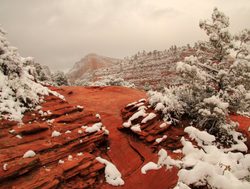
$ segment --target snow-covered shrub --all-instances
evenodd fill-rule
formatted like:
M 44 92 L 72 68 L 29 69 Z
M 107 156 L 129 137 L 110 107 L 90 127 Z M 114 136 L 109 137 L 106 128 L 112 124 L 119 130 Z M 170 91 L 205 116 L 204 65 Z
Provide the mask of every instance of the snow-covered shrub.
M 181 119 L 184 115 L 188 117 L 193 125 L 185 128 L 185 132 L 189 134 L 189 139 L 196 141 L 194 143 L 183 138 L 181 140 L 183 146 L 182 153 L 185 156 L 180 160 L 175 160 L 170 157 L 164 149 L 158 151 L 159 159 L 157 164 L 150 162 L 141 169 L 143 174 L 150 169 L 158 169 L 164 166 L 168 168 L 175 166 L 181 169 L 178 174 L 179 181 L 175 189 L 186 189 L 203 187 L 217 189 L 217 188 L 226 189 L 250 188 L 249 178 L 250 172 L 250 154 L 245 154 L 248 150 L 245 144 L 246 140 L 241 133 L 236 131 L 237 123 L 232 122 L 229 117 L 229 113 L 242 113 L 250 115 L 250 64 L 248 56 L 249 42 L 247 30 L 237 38 L 233 38 L 226 28 L 230 25 L 227 17 L 217 9 L 214 9 L 211 21 L 207 20 L 200 23 L 200 27 L 205 30 L 209 38 L 209 42 L 200 43 L 197 48 L 201 48 L 198 56 L 193 56 L 187 57 L 182 61 L 177 63 L 176 70 L 181 78 L 181 82 L 178 86 L 165 89 L 162 94 L 158 92 L 149 92 L 149 101 L 150 105 L 164 114 L 163 117 L 174 115 L 171 111 L 176 111 L 175 118 Z M 240 43 L 236 49 L 235 40 L 245 41 Z M 237 55 L 229 61 L 229 53 Z M 244 43 L 244 47 L 240 45 Z
M 186 115 L 191 119 L 195 125 L 200 127 L 212 134 L 217 133 L 216 137 L 220 138 L 234 139 L 229 133 L 229 130 L 223 128 L 226 124 L 229 128 L 234 129 L 233 124 L 228 117 L 228 113 L 234 113 L 241 112 L 245 114 L 250 114 L 250 101 L 249 97 L 250 91 L 250 64 L 249 59 L 238 56 L 236 59 L 228 60 L 228 56 L 230 52 L 235 51 L 233 39 L 243 41 L 246 46 L 248 42 L 248 34 L 247 30 L 237 38 L 233 38 L 227 29 L 229 25 L 229 20 L 224 14 L 215 8 L 212 15 L 212 20 L 200 21 L 200 27 L 205 30 L 209 38 L 209 41 L 201 43 L 203 47 L 201 51 L 210 53 L 201 53 L 199 57 L 191 56 L 184 58 L 184 60 L 176 64 L 176 71 L 180 78 L 180 84 L 175 87 L 170 87 L 161 94 L 157 92 L 149 92 L 149 101 L 151 105 L 157 109 L 161 107 L 164 117 L 169 117 L 169 115 L 175 115 L 175 118 L 181 118 L 182 115 Z M 168 107 L 174 107 L 172 109 Z
M 83 81 L 79 81 L 75 84 L 79 85 L 84 86 L 121 86 L 133 88 L 136 86 L 134 84 L 124 80 L 123 78 L 117 78 L 109 76 L 108 76 L 106 77 L 105 77 L 100 80 L 93 82 L 86 81 L 82 80 Z
M 175 189 L 188 189 L 205 186 L 214 189 L 218 188 L 227 189 L 250 188 L 250 182 L 248 181 L 250 173 L 250 155 L 241 153 L 247 151 L 247 147 L 243 142 L 239 140 L 230 148 L 222 148 L 217 142 L 214 136 L 209 134 L 205 131 L 201 131 L 194 127 L 190 126 L 185 128 L 184 132 L 188 133 L 190 139 L 196 141 L 197 147 L 190 141 L 183 138 L 181 140 L 183 147 L 181 151 L 184 156 L 181 160 L 172 159 L 168 154 L 166 150 L 162 149 L 158 152 L 158 156 L 159 156 L 157 164 L 153 162 L 150 162 L 142 167 L 141 171 L 144 175 L 146 170 L 152 170 L 164 167 L 170 169 L 174 166 L 179 168 L 178 176 L 179 178 Z M 234 131 L 233 135 L 237 139 L 241 134 Z
M 160 111 L 163 115 L 164 122 L 165 121 L 169 121 L 173 122 L 175 121 L 183 115 L 185 111 L 184 110 L 186 106 L 186 103 L 179 98 L 179 95 L 177 95 L 178 91 L 178 87 L 169 87 L 171 88 L 166 88 L 165 87 L 164 92 L 150 91 L 148 92 L 149 100 L 149 104 L 153 107 L 154 107 L 156 111 Z
M 67 77 L 64 72 L 60 71 L 58 71 L 54 73 L 53 72 L 52 77 L 53 81 L 56 86 L 68 86 L 69 84 L 68 78 Z
M 23 114 L 25 111 L 33 108 L 41 102 L 44 95 L 51 93 L 60 96 L 56 93 L 43 86 L 35 81 L 34 77 L 31 73 L 31 69 L 29 67 L 25 67 L 22 65 L 28 62 L 33 61 L 31 58 L 24 58 L 19 55 L 16 48 L 11 47 L 5 36 L 6 33 L 0 28 L 0 90 L 1 94 L 0 99 L 0 117 L 2 118 L 14 120 L 21 121 Z
M 33 58 L 31 58 L 27 60 L 29 61 L 24 62 L 23 66 L 27 69 L 29 70 L 29 74 L 31 74 L 34 78 L 34 80 L 45 84 L 53 85 L 52 79 L 52 75 L 50 70 L 48 66 L 40 65 L 42 64 L 36 63 L 34 62 Z
M 221 61 L 226 56 L 230 53 L 228 48 L 232 47 L 232 36 L 229 32 L 228 30 L 229 24 L 229 19 L 224 13 L 220 11 L 216 8 L 214 8 L 212 15 L 212 19 L 210 20 L 201 20 L 199 25 L 201 29 L 205 30 L 205 31 L 209 38 L 209 43 L 206 44 L 210 46 L 209 50 L 210 49 L 214 54 L 214 60 Z

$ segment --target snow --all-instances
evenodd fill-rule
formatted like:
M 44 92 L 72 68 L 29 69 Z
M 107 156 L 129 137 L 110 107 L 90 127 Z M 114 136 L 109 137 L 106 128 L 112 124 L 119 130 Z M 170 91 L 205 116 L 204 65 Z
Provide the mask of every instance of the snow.
M 8 165 L 9 164 L 5 163 L 3 165 L 3 170 L 6 171 L 8 170 Z
M 101 122 L 97 122 L 99 123 L 96 123 L 89 127 L 85 129 L 85 132 L 90 133 L 91 133 L 95 132 L 100 131 L 101 127 L 102 127 L 102 123 Z
M 101 163 L 106 165 L 105 168 L 105 174 L 106 182 L 111 185 L 115 186 L 119 186 L 124 185 L 124 182 L 122 178 L 121 179 L 122 175 L 121 174 L 115 165 L 108 161 L 100 157 L 97 157 L 96 160 Z
M 25 153 L 23 156 L 23 158 L 30 158 L 36 156 L 36 154 L 33 150 L 29 150 L 26 152 Z
M 71 161 L 73 160 L 73 156 L 72 155 L 68 155 L 68 160 Z
M 70 134 L 71 132 L 72 131 L 68 130 L 64 133 L 66 134 Z
M 51 124 L 56 120 L 53 119 L 51 119 L 46 121 Z
M 146 102 L 146 99 L 144 98 L 140 99 L 139 98 L 138 102 Z
M 80 105 L 75 106 L 79 109 L 83 109 L 84 107 Z
M 84 132 L 82 130 L 78 130 L 78 134 L 82 134 Z
M 23 137 L 20 135 L 16 135 L 16 138 L 22 139 Z
M 141 122 L 141 123 L 145 123 L 150 120 L 151 120 L 156 117 L 156 114 L 154 113 L 149 113 Z
M 191 139 L 195 139 L 198 143 L 204 142 L 206 144 L 211 144 L 214 140 L 215 142 L 215 138 L 214 136 L 209 134 L 205 131 L 201 131 L 196 128 L 192 126 L 188 126 L 190 127 L 187 127 L 183 130 L 187 133 L 188 133 Z
M 167 123 L 163 122 L 165 123 L 160 124 L 160 126 L 158 127 L 163 128 L 167 127 Z
M 141 169 L 141 173 L 144 174 L 146 174 L 147 171 L 152 170 L 157 170 L 161 168 L 161 167 L 156 164 L 157 163 L 152 162 L 148 162 L 148 163 L 144 165 Z
M 13 129 L 11 130 L 9 130 L 10 135 L 11 134 L 14 134 L 15 132 L 15 130 Z
M 82 156 L 83 154 L 84 153 L 81 152 L 77 153 L 77 156 Z
M 140 110 L 132 115 L 129 119 L 128 122 L 130 122 L 140 117 L 145 117 L 147 115 L 144 109 Z
M 127 103 L 126 107 L 129 107 L 134 105 L 138 103 L 137 102 L 133 102 L 128 104 Z
M 55 130 L 56 131 L 53 131 L 51 136 L 53 137 L 57 137 L 61 135 L 61 133 Z
M 142 172 L 144 174 L 146 173 L 145 169 L 148 170 L 160 167 L 165 166 L 169 169 L 175 166 L 179 168 L 178 177 L 179 177 L 178 182 L 175 189 L 183 189 L 190 188 L 187 186 L 205 186 L 209 185 L 211 188 L 230 189 L 236 189 L 240 188 L 244 189 L 250 188 L 250 183 L 246 180 L 250 173 L 250 154 L 244 154 L 238 151 L 235 151 L 236 147 L 228 149 L 218 148 L 215 144 L 215 140 L 214 136 L 190 126 L 191 127 L 186 127 L 184 131 L 188 133 L 190 138 L 196 141 L 198 146 L 196 146 L 191 142 L 182 137 L 181 142 L 183 146 L 182 150 L 178 150 L 178 152 L 182 152 L 184 156 L 181 160 L 174 160 L 168 155 L 166 150 L 162 149 L 158 152 L 159 158 L 157 163 L 149 162 L 149 169 L 144 168 Z M 239 134 L 234 130 L 232 134 L 234 138 L 239 138 Z
M 58 163 L 60 164 L 64 164 L 64 161 L 63 160 L 59 160 Z
M 212 104 L 216 106 L 224 111 L 228 108 L 229 104 L 226 102 L 220 101 L 222 100 L 218 97 L 213 95 L 212 97 L 207 98 L 206 97 L 203 101 L 208 104 Z
M 99 119 L 101 119 L 101 118 L 100 114 L 96 114 L 95 117 Z
M 131 122 L 129 120 L 128 122 L 124 122 L 123 125 L 123 127 L 128 128 L 131 126 Z
M 21 57 L 17 51 L 17 49 L 11 46 L 5 37 L 5 33 L 0 28 L 0 47 L 1 51 L 0 60 L 0 64 L 2 69 L 0 71 L 0 89 L 1 93 L 0 100 L 0 117 L 2 118 L 16 121 L 21 122 L 25 111 L 35 109 L 35 107 L 43 101 L 42 97 L 51 94 L 63 99 L 63 96 L 54 91 L 52 91 L 39 83 L 35 82 L 35 77 L 32 73 L 32 67 L 23 65 L 30 63 L 34 63 L 34 59 L 30 57 L 25 58 Z
M 133 125 L 130 129 L 135 132 L 141 132 L 141 129 L 139 124 L 135 124 L 137 125 Z
M 109 133 L 109 129 L 108 131 L 104 125 L 102 128 L 102 130 L 103 130 L 105 135 L 109 135 L 110 131 Z
M 165 139 L 167 138 L 167 135 L 163 135 L 161 138 L 157 138 L 155 141 L 156 143 L 160 143 Z

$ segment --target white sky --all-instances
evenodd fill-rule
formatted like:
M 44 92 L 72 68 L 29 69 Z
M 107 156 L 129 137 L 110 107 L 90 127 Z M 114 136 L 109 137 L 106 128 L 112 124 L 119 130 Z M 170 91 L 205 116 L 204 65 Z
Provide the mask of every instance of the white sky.
M 19 51 L 22 56 L 33 56 L 37 62 L 47 65 L 53 70 L 66 70 L 72 67 L 75 62 L 89 53 L 95 53 L 107 56 L 119 58 L 134 54 L 140 50 L 164 50 L 174 44 L 179 46 L 194 42 L 201 39 L 205 39 L 205 35 L 198 25 L 200 19 L 210 18 L 212 11 L 215 6 L 225 13 L 230 19 L 232 33 L 238 32 L 245 28 L 250 28 L 250 0 L 0 0 L 0 24 L 8 33 L 7 37 L 13 46 L 19 47 Z

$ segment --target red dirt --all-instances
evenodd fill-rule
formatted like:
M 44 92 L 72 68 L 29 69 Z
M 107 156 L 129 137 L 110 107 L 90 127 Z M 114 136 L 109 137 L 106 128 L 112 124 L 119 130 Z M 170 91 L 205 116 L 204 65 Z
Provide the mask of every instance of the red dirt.
M 87 88 L 79 87 L 63 87 L 59 92 L 65 96 L 67 101 L 71 104 L 80 105 L 84 106 L 84 109 L 95 112 L 100 114 L 102 121 L 110 132 L 109 138 L 110 144 L 110 149 L 107 154 L 108 158 L 115 164 L 120 171 L 125 182 L 125 185 L 117 188 L 139 189 L 137 188 L 146 189 L 171 188 L 176 184 L 177 178 L 177 170 L 175 169 L 168 171 L 164 169 L 156 171 L 150 171 L 145 175 L 141 174 L 140 169 L 146 163 L 150 161 L 156 162 L 157 158 L 157 154 L 152 152 L 151 148 L 135 138 L 116 129 L 122 124 L 121 109 L 129 103 L 146 97 L 146 93 L 133 89 L 121 87 L 91 87 Z M 101 188 L 105 189 L 112 188 L 116 188 L 104 183 Z

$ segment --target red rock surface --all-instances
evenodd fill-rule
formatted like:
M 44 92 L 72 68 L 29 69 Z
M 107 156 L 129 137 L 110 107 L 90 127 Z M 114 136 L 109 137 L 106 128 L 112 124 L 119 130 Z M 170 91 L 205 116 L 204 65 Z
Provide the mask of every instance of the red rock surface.
M 50 111 L 53 113 L 42 116 L 37 112 L 30 112 L 26 113 L 23 120 L 25 125 L 20 125 L 14 122 L 2 121 L 0 123 L 0 188 L 69 188 L 103 188 L 108 189 L 114 187 L 105 183 L 104 174 L 104 166 L 95 160 L 95 156 L 102 156 L 115 164 L 122 174 L 125 185 L 117 188 L 141 189 L 162 188 L 170 188 L 175 185 L 177 179 L 176 170 L 167 171 L 163 169 L 156 171 L 151 171 L 145 175 L 141 174 L 140 168 L 147 162 L 157 160 L 157 154 L 152 152 L 152 148 L 143 143 L 133 136 L 120 131 L 117 128 L 122 124 L 121 109 L 130 102 L 145 97 L 145 93 L 134 89 L 119 87 L 94 87 L 90 88 L 78 87 L 64 87 L 62 88 L 52 88 L 65 96 L 66 102 L 52 96 L 48 97 L 42 107 L 43 111 Z M 101 131 L 91 134 L 87 133 L 79 134 L 78 131 L 82 125 L 89 125 L 101 121 L 96 118 L 96 113 L 100 114 L 102 123 L 106 126 L 110 133 L 108 137 Z M 22 158 L 23 154 L 28 150 L 34 150 L 37 155 L 32 158 Z M 63 134 L 58 137 L 52 138 L 51 135 L 54 130 L 59 131 Z M 70 162 L 67 158 L 70 153 L 74 158 Z M 64 160 L 65 164 L 58 164 L 58 159 Z M 83 156 L 77 156 L 77 152 L 83 152 Z M 7 163 L 7 170 L 2 169 L 5 163 Z M 83 109 L 75 107 L 79 104 L 85 108 Z M 68 130 L 72 130 L 71 134 L 64 134 Z M 51 119 L 55 119 L 53 123 L 46 122 Z M 16 135 L 21 135 L 22 139 L 17 138 Z M 16 131 L 10 133 L 13 128 Z
M 145 123 L 141 123 L 144 118 L 145 117 L 141 116 L 131 122 L 132 124 L 133 125 L 140 124 L 141 132 L 134 131 L 129 128 L 123 127 L 122 124 L 119 128 L 119 129 L 128 133 L 133 133 L 142 141 L 151 146 L 152 149 L 157 152 L 162 148 L 167 149 L 165 150 L 170 150 L 170 154 L 173 150 L 175 150 L 179 149 L 183 147 L 180 141 L 181 137 L 186 136 L 185 132 L 183 130 L 185 129 L 183 129 L 186 124 L 184 121 L 179 123 L 178 125 L 166 124 L 166 126 L 162 128 L 160 126 L 163 122 L 161 118 L 161 114 L 160 113 L 155 111 L 152 107 L 149 107 L 149 103 L 145 101 L 143 102 L 139 101 L 141 102 L 130 103 L 132 104 L 130 105 L 125 106 L 122 110 L 122 117 L 124 122 L 127 122 L 130 117 L 135 113 L 138 112 L 138 108 L 141 106 L 145 106 L 148 107 L 146 111 L 148 114 L 153 112 L 157 116 L 150 120 Z M 164 135 L 168 136 L 159 143 L 156 142 L 156 139 L 161 138 Z
M 45 98 L 46 102 L 41 105 L 44 112 L 49 110 L 52 112 L 45 115 L 41 115 L 37 112 L 27 112 L 23 119 L 24 125 L 8 121 L 0 121 L 0 128 L 1 133 L 0 140 L 0 188 L 6 189 L 9 188 L 23 189 L 36 188 L 88 188 L 100 185 L 103 179 L 103 171 L 104 166 L 95 160 L 96 156 L 105 152 L 108 137 L 104 134 L 104 130 L 93 133 L 87 133 L 80 127 L 83 125 L 90 125 L 100 121 L 93 112 L 88 111 L 53 96 L 50 96 Z M 31 158 L 23 158 L 24 153 L 32 149 L 37 155 Z M 52 137 L 52 131 L 58 131 L 62 134 L 57 137 Z M 68 155 L 72 155 L 72 160 L 68 160 Z M 59 164 L 59 160 L 63 160 L 65 164 Z M 79 128 L 84 133 L 78 133 Z M 65 133 L 69 129 L 71 133 Z M 81 156 L 76 154 L 82 152 Z M 8 165 L 4 168 L 4 164 Z
M 112 188 L 137 189 L 139 188 L 144 189 L 153 189 L 170 188 L 175 185 L 177 178 L 177 170 L 175 169 L 168 171 L 164 169 L 149 172 L 145 175 L 141 174 L 140 168 L 149 161 L 157 161 L 157 154 L 153 152 L 152 148 L 139 140 L 135 137 L 122 132 L 117 129 L 123 122 L 121 115 L 121 109 L 131 102 L 146 97 L 145 93 L 134 89 L 119 87 L 91 87 L 87 88 L 79 87 L 62 87 L 63 91 L 58 91 L 67 97 L 65 98 L 72 104 L 84 106 L 85 110 L 93 111 L 100 114 L 102 121 L 110 132 L 109 138 L 110 148 L 106 155 L 109 160 L 114 163 L 122 174 L 122 177 L 125 182 L 125 185 L 120 187 L 114 187 L 105 183 L 100 187 L 106 189 Z
M 250 131 L 248 131 L 248 130 L 250 126 L 250 118 L 248 117 L 243 116 L 239 115 L 231 115 L 230 118 L 234 121 L 239 123 L 239 130 L 244 134 L 247 139 L 246 144 L 248 148 L 248 153 L 250 153 Z

